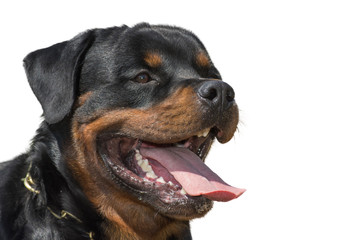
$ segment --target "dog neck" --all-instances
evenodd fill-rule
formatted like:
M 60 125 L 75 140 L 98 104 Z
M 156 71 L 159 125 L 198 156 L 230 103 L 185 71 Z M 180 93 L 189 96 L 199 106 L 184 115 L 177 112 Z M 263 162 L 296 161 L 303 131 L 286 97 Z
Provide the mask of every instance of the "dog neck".
M 46 217 L 43 221 L 50 221 L 55 224 L 61 224 L 65 228 L 72 229 L 69 234 L 74 234 L 87 235 L 90 240 L 94 239 L 95 232 L 99 232 L 97 229 L 97 223 L 99 223 L 101 218 L 93 209 L 90 203 L 82 192 L 78 190 L 79 188 L 76 183 L 65 169 L 61 163 L 62 159 L 62 155 L 60 155 L 60 145 L 64 143 L 59 142 L 55 135 L 44 121 L 38 130 L 24 164 L 24 168 L 27 168 L 22 177 L 23 184 L 25 191 L 26 207 L 35 215 L 37 209 L 42 209 Z M 27 196 L 32 194 L 32 197 Z

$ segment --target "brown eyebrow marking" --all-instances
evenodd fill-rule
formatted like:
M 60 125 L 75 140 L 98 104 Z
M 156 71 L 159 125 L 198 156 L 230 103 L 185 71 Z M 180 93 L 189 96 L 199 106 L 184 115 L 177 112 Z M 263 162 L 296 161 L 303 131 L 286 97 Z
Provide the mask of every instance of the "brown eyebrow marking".
M 145 55 L 144 60 L 148 66 L 149 65 L 151 67 L 155 68 L 160 66 L 161 65 L 163 60 L 162 59 L 161 55 L 157 53 L 153 52 L 147 52 Z
M 198 53 L 196 57 L 196 63 L 201 67 L 210 67 L 211 64 L 210 61 L 209 57 L 207 56 L 205 52 L 202 51 Z

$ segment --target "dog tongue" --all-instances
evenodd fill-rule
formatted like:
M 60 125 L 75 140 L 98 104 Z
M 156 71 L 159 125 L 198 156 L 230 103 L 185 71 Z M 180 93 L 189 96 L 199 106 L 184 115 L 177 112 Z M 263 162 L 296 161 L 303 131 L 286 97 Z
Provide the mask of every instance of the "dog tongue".
M 191 151 L 185 148 L 175 147 L 167 147 L 163 148 L 155 147 L 156 148 L 141 147 L 140 152 L 143 157 L 155 160 L 165 167 L 184 188 L 188 195 L 193 196 L 198 196 L 202 195 L 209 199 L 217 201 L 229 201 L 238 197 L 246 190 L 233 187 L 224 182 L 221 178 L 205 165 L 199 157 Z

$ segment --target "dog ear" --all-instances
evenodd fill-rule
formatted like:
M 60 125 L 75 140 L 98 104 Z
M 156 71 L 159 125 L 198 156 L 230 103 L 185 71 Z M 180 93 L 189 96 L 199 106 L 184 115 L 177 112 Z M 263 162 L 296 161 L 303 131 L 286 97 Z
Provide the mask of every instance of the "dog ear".
M 91 30 L 80 34 L 68 41 L 62 42 L 46 48 L 35 51 L 27 55 L 24 59 L 24 66 L 30 86 L 41 105 L 43 109 L 45 119 L 50 125 L 60 121 L 71 111 L 77 92 L 78 78 L 83 60 L 86 53 L 94 41 L 95 37 Z

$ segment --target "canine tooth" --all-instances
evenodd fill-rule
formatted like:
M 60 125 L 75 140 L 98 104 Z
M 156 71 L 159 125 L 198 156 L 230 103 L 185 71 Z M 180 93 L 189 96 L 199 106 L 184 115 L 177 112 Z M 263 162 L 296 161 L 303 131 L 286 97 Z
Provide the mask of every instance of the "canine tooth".
M 163 177 L 159 177 L 156 181 L 161 183 L 165 183 L 165 179 L 164 181 Z
M 153 171 L 150 171 L 146 173 L 146 177 L 155 179 L 159 176 L 155 175 L 155 173 Z
M 210 129 L 208 129 L 203 132 L 203 137 L 206 137 L 209 133 Z
M 180 194 L 186 195 L 187 194 L 185 190 L 184 189 L 183 187 L 180 192 L 182 193 Z
M 203 131 L 198 133 L 197 136 L 200 137 L 206 137 L 209 133 L 210 129 L 207 129 Z

